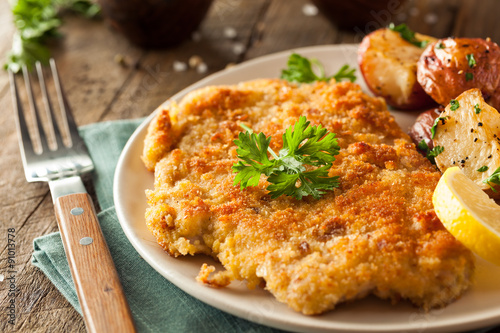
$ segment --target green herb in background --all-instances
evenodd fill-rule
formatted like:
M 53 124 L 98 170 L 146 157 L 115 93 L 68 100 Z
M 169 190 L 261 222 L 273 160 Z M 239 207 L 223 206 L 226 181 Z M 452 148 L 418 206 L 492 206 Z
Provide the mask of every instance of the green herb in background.
M 491 185 L 493 184 L 500 185 L 500 167 L 496 169 L 487 179 L 483 180 L 483 184 L 484 183 L 490 186 L 490 187 L 493 192 L 497 192 L 493 186 Z
M 281 78 L 291 82 L 308 83 L 316 81 L 328 81 L 333 78 L 338 82 L 344 79 L 354 82 L 356 80 L 355 69 L 346 64 L 335 74 L 329 77 L 325 75 L 324 67 L 322 65 L 317 59 L 309 59 L 294 52 L 289 58 L 287 64 L 287 68 L 282 70 Z M 313 65 L 317 67 L 320 73 L 316 75 L 313 69 Z
M 238 139 L 233 142 L 238 146 L 237 153 L 240 160 L 232 166 L 233 172 L 237 173 L 234 182 L 235 187 L 239 182 L 241 189 L 251 186 L 257 186 L 261 175 L 268 176 L 267 181 L 271 183 L 267 188 L 272 199 L 276 198 L 282 195 L 292 196 L 299 200 L 306 196 L 311 195 L 318 200 L 325 192 L 339 186 L 338 177 L 328 177 L 328 172 L 340 149 L 334 134 L 329 132 L 320 125 L 316 126 L 309 126 L 310 122 L 302 115 L 295 125 L 289 127 L 283 135 L 283 147 L 277 155 L 269 146 L 272 137 L 266 137 L 263 133 L 255 134 L 250 130 L 240 133 Z M 305 165 L 316 166 L 316 169 L 306 171 Z M 273 158 L 269 159 L 268 150 Z
M 388 27 L 391 30 L 399 33 L 402 38 L 412 44 L 416 46 L 421 48 L 425 48 L 429 42 L 428 40 L 421 41 L 416 38 L 415 36 L 415 32 L 410 29 L 407 25 L 403 23 L 396 26 L 394 23 L 390 23 Z
M 48 38 L 59 36 L 57 29 L 61 26 L 62 22 L 59 16 L 60 11 L 69 10 L 81 14 L 86 17 L 91 18 L 96 16 L 100 11 L 100 7 L 96 4 L 88 0 L 16 0 L 12 6 L 12 11 L 15 25 L 17 31 L 13 38 L 13 44 L 12 49 L 8 55 L 7 61 L 4 67 L 11 70 L 16 73 L 25 65 L 31 70 L 36 61 L 47 63 L 51 53 L 45 44 Z

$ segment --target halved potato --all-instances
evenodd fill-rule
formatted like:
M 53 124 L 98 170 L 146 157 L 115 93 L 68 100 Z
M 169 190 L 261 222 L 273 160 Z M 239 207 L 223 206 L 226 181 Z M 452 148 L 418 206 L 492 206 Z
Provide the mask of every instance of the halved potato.
M 414 110 L 427 108 L 435 104 L 432 99 L 427 95 L 418 82 L 416 76 L 417 66 L 417 62 L 424 49 L 414 45 L 403 39 L 398 32 L 393 31 L 387 28 L 383 28 L 375 31 L 365 36 L 358 50 L 358 60 L 361 72 L 369 88 L 375 95 L 383 97 L 389 105 L 399 109 L 410 109 Z M 418 40 L 422 41 L 426 40 L 433 43 L 436 39 L 432 37 L 422 35 L 417 33 L 415 36 Z
M 417 77 L 418 81 L 425 91 L 439 104 L 446 105 L 464 91 L 474 88 L 480 89 L 487 102 L 495 108 L 500 108 L 500 47 L 492 41 L 479 38 L 447 38 L 438 40 L 428 45 L 418 61 Z
M 441 146 L 445 150 L 435 158 L 438 168 L 443 172 L 448 168 L 454 166 L 460 167 L 464 173 L 480 187 L 493 197 L 500 198 L 500 192 L 494 193 L 483 181 L 487 178 L 500 166 L 500 113 L 485 102 L 479 89 L 470 89 L 457 97 L 454 103 L 447 105 L 440 117 L 445 119 L 439 121 L 435 132 L 434 147 Z M 496 190 L 500 191 L 500 186 L 492 184 Z M 487 167 L 486 171 L 482 172 L 477 170 L 483 168 Z

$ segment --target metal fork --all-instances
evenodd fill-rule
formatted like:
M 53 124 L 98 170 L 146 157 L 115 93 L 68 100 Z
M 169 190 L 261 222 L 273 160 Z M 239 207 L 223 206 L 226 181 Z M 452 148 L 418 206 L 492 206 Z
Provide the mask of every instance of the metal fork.
M 35 100 L 28 70 L 23 66 L 23 75 L 30 109 L 34 119 L 36 132 L 31 140 L 15 77 L 10 70 L 9 74 L 14 108 L 17 112 L 16 122 L 22 159 L 27 182 L 47 181 L 50 187 L 59 228 L 88 332 L 135 332 L 133 321 L 119 278 L 104 238 L 91 200 L 84 187 L 80 174 L 93 170 L 93 163 L 79 134 L 68 103 L 64 95 L 54 59 L 50 59 L 50 66 L 62 115 L 64 129 L 59 127 L 55 121 L 55 115 L 45 82 L 42 66 L 38 61 L 36 67 L 43 102 L 48 120 L 48 128 L 55 140 L 56 147 L 51 149 L 47 135 L 41 124 L 41 120 Z M 65 146 L 61 132 L 69 132 L 70 145 Z M 36 153 L 33 143 L 34 139 L 38 141 L 42 151 Z

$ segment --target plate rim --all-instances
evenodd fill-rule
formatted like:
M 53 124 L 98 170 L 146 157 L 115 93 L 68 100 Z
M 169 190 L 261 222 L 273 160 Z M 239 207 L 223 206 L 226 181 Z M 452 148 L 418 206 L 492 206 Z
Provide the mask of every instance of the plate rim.
M 139 240 L 126 222 L 126 217 L 121 207 L 120 194 L 120 178 L 128 152 L 140 137 L 144 136 L 149 124 L 160 108 L 165 106 L 173 100 L 178 100 L 193 90 L 206 86 L 210 82 L 226 75 L 232 71 L 236 71 L 291 54 L 292 52 L 303 53 L 311 53 L 329 51 L 333 52 L 337 49 L 348 47 L 357 49 L 359 44 L 332 44 L 295 48 L 261 56 L 250 60 L 245 61 L 230 68 L 216 72 L 190 85 L 171 96 L 149 115 L 144 120 L 136 129 L 128 140 L 123 149 L 118 160 L 113 178 L 113 199 L 118 220 L 127 238 L 134 248 L 149 265 L 161 275 L 180 289 L 199 300 L 220 310 L 244 319 L 275 328 L 295 331 L 308 330 L 312 329 L 316 332 L 331 332 L 336 330 L 344 332 L 397 332 L 401 331 L 412 332 L 423 331 L 422 327 L 414 327 L 416 326 L 385 323 L 382 327 L 375 327 L 367 323 L 363 327 L 362 323 L 348 324 L 340 323 L 327 327 L 321 325 L 313 327 L 309 325 L 301 325 L 294 322 L 292 326 L 286 321 L 264 316 L 263 323 L 248 318 L 255 314 L 248 311 L 241 310 L 235 307 L 230 307 L 216 300 L 194 293 L 195 290 L 188 285 L 178 283 L 176 278 L 164 271 L 160 264 L 151 258 L 151 254 L 142 247 Z M 491 314 L 485 313 L 465 321 L 463 315 L 452 322 L 444 320 L 429 323 L 425 328 L 425 332 L 452 332 L 459 329 L 460 331 L 479 328 L 500 323 L 500 307 L 495 311 L 491 310 Z

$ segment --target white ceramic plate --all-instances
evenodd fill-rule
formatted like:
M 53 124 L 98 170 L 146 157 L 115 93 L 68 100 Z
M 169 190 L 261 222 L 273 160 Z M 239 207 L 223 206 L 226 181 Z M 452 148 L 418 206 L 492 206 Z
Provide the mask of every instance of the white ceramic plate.
M 211 259 L 203 256 L 180 258 L 175 259 L 166 254 L 160 247 L 145 226 L 144 213 L 147 206 L 144 191 L 153 188 L 153 174 L 146 171 L 140 159 L 147 126 L 153 114 L 133 134 L 123 151 L 118 163 L 114 180 L 114 199 L 119 220 L 126 235 L 139 254 L 157 271 L 181 289 L 204 302 L 222 310 L 251 321 L 287 330 L 307 332 L 438 332 L 457 332 L 496 324 L 500 324 L 500 268 L 478 259 L 474 286 L 459 300 L 442 309 L 425 313 L 404 302 L 395 306 L 373 297 L 338 306 L 335 310 L 320 316 L 306 316 L 293 311 L 284 304 L 277 302 L 271 294 L 262 289 L 248 290 L 243 282 L 233 282 L 228 288 L 216 289 L 206 287 L 196 282 L 195 278 L 202 263 L 206 262 L 213 263 Z M 191 91 L 207 85 L 232 84 L 247 80 L 259 78 L 279 77 L 281 69 L 285 67 L 288 57 L 292 51 L 286 51 L 255 59 L 212 75 L 187 88 L 171 98 L 178 100 Z M 333 45 L 304 48 L 293 50 L 305 56 L 318 58 L 324 65 L 327 73 L 333 73 L 346 63 L 357 67 L 356 55 L 357 45 Z M 396 119 L 403 129 L 407 129 L 413 122 L 417 114 L 413 113 L 393 111 Z M 358 83 L 368 91 L 357 69 Z

